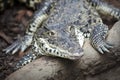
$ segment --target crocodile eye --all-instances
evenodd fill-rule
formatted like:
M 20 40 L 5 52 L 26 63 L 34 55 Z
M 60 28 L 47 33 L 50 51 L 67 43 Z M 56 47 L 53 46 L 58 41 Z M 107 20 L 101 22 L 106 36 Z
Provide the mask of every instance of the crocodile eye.
M 47 33 L 51 36 L 55 36 L 56 32 L 55 34 L 55 31 L 50 31 Z

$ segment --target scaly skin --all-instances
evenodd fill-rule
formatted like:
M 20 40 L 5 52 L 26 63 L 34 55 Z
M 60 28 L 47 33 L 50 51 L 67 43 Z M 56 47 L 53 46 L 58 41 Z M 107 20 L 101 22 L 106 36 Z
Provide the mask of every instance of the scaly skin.
M 84 39 L 85 37 L 90 38 L 91 43 L 94 48 L 98 51 L 103 54 L 105 52 L 109 52 L 109 48 L 113 48 L 112 47 L 105 39 L 107 35 L 108 31 L 108 26 L 104 24 L 103 24 L 102 20 L 99 15 L 99 13 L 105 14 L 103 15 L 109 14 L 112 16 L 113 16 L 118 19 L 120 18 L 120 10 L 98 0 L 52 0 L 48 0 L 44 1 L 40 0 L 40 3 L 44 3 L 40 9 L 38 8 L 36 8 L 36 2 L 34 5 L 29 3 L 29 4 L 26 2 L 31 8 L 31 4 L 33 7 L 33 8 L 38 9 L 33 16 L 32 20 L 30 22 L 27 30 L 26 31 L 26 35 L 22 39 L 15 42 L 12 45 L 5 49 L 3 50 L 7 52 L 5 53 L 9 53 L 11 52 L 13 54 L 17 52 L 19 50 L 24 51 L 28 46 L 32 45 L 30 52 L 26 55 L 17 63 L 16 67 L 17 69 L 28 63 L 42 55 L 50 56 L 54 56 L 64 58 L 73 60 L 75 59 L 79 59 L 83 54 L 82 46 L 84 45 Z M 51 9 L 53 5 L 54 7 L 55 8 Z M 28 0 L 31 2 L 33 0 Z M 23 3 L 25 1 L 23 0 L 22 0 Z M 39 30 L 38 28 L 39 26 Z
M 13 50 L 12 53 L 12 54 L 16 53 L 19 49 L 22 51 L 23 51 L 28 47 L 30 46 L 33 39 L 34 34 L 39 26 L 41 25 L 43 21 L 47 19 L 49 13 L 51 8 L 51 4 L 53 4 L 51 2 L 47 3 L 49 2 L 45 2 L 43 8 L 39 10 L 37 10 L 35 14 L 34 13 L 33 17 L 28 26 L 28 29 L 26 30 L 26 34 L 22 39 L 17 41 L 13 43 L 14 44 L 5 49 L 6 53 L 8 53 L 12 50 Z

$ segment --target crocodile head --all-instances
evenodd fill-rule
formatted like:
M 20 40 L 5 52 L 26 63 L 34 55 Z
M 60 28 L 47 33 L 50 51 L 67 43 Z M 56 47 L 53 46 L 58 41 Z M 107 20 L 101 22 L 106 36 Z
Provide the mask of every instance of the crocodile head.
M 60 57 L 70 59 L 77 59 L 81 57 L 83 53 L 83 51 L 81 47 L 80 43 L 83 43 L 84 40 L 81 40 L 83 42 L 80 42 L 80 40 L 82 36 L 80 37 L 81 33 L 79 36 L 79 29 L 77 29 L 78 27 L 76 24 L 76 22 L 79 22 L 78 15 L 80 13 L 79 10 L 80 10 L 79 8 L 80 4 L 79 3 L 75 1 L 76 2 L 68 0 L 65 3 L 64 1 L 66 0 L 60 0 L 56 6 L 55 7 L 54 11 L 50 14 L 48 19 L 43 23 L 42 27 L 40 27 L 39 31 L 38 29 L 39 35 L 39 40 L 35 40 L 40 42 L 36 44 L 38 44 L 42 43 L 41 50 L 48 55 L 51 55 Z M 64 2 L 65 4 L 62 3 Z
M 45 26 L 42 28 L 40 28 L 39 33 L 39 38 L 37 37 L 39 40 L 35 40 L 39 42 L 36 44 L 41 44 L 38 46 L 42 46 L 40 48 L 42 49 L 45 54 L 50 55 L 56 56 L 69 59 L 78 59 L 83 55 L 83 51 L 81 47 L 75 31 L 75 27 L 74 26 L 58 25 L 50 25 L 46 27 Z

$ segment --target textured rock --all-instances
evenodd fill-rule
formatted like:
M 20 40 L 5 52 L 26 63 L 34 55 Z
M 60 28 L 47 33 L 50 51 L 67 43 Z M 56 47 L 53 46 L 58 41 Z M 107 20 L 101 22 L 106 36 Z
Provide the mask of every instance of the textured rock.
M 118 66 L 119 67 L 115 67 L 115 68 L 103 73 L 99 75 L 93 76 L 88 76 L 87 75 L 86 80 L 120 80 L 120 67 Z

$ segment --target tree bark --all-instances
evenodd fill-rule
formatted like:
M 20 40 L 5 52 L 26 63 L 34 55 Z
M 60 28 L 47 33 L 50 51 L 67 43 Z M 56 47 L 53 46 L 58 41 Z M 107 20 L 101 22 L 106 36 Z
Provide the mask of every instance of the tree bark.
M 120 42 L 120 21 L 116 23 L 109 32 L 109 34 L 107 38 L 107 42 L 108 41 L 115 46 L 114 47 L 111 51 L 110 53 L 100 54 L 90 45 L 90 41 L 86 39 L 85 44 L 83 50 L 84 48 L 84 55 L 81 59 L 74 61 L 59 58 L 51 57 L 45 57 L 45 56 L 40 58 L 25 66 L 17 71 L 13 73 L 5 79 L 8 80 L 101 80 L 99 79 L 98 79 L 98 73 L 100 76 L 100 72 L 101 73 L 105 75 L 107 72 L 107 70 L 110 71 L 110 69 L 116 67 L 116 65 L 118 65 L 120 61 Z M 110 78 L 111 77 L 106 75 L 106 77 L 103 77 L 102 75 L 102 79 L 111 80 Z M 109 75 L 110 75 L 113 73 L 111 72 Z M 117 71 L 116 73 L 117 77 L 119 74 L 117 75 Z M 120 74 L 120 68 L 118 71 L 119 71 Z M 94 78 L 92 77 L 90 76 L 94 76 Z M 95 77 L 96 75 L 97 77 Z M 112 79 L 114 80 L 116 79 Z M 119 78 L 120 80 L 120 77 Z

